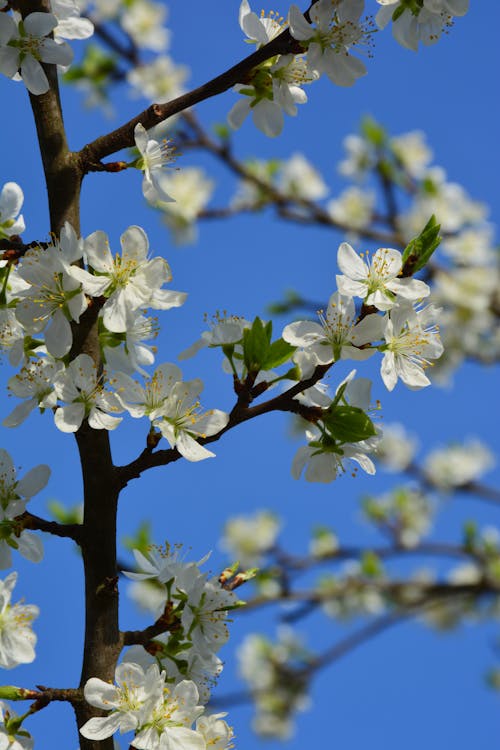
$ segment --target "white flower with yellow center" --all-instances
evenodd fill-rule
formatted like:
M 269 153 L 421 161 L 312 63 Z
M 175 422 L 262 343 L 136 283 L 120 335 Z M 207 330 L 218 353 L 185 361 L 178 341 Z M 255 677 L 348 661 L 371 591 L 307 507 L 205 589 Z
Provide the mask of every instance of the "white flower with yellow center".
M 182 373 L 179 367 L 170 363 L 166 363 L 159 366 L 155 371 L 152 377 L 145 381 L 144 387 L 123 372 L 117 372 L 113 377 L 111 382 L 120 401 L 133 418 L 140 418 L 146 415 L 151 421 L 162 414 L 162 410 L 169 397 L 175 383 L 182 381 Z
M 41 63 L 49 63 L 68 66 L 73 58 L 73 51 L 67 43 L 59 43 L 48 37 L 57 25 L 57 19 L 52 13 L 32 12 L 17 24 L 15 19 L 6 13 L 0 13 L 0 72 L 10 78 L 19 78 L 19 73 L 29 91 L 36 96 L 46 93 L 49 88 L 48 80 Z
M 372 259 L 360 257 L 348 243 L 344 242 L 339 247 L 337 259 L 338 265 L 343 274 L 336 277 L 338 287 L 340 294 L 348 296 L 361 297 L 366 305 L 372 305 L 383 311 L 391 309 L 396 302 L 398 296 L 407 301 L 415 301 L 430 295 L 430 289 L 424 282 L 411 278 L 398 279 L 402 269 L 402 256 L 399 251 L 389 248 L 381 248 L 376 251 Z
M 430 364 L 430 360 L 439 358 L 444 350 L 435 323 L 435 319 L 439 310 L 430 305 L 418 311 L 406 306 L 394 307 L 387 319 L 384 334 L 386 344 L 381 348 L 384 352 L 381 368 L 381 378 L 389 391 L 393 390 L 399 377 L 410 389 L 419 389 L 430 385 L 430 381 L 424 371 Z
M 282 334 L 283 339 L 292 345 L 299 347 L 315 357 L 316 364 L 326 364 L 342 359 L 364 360 L 373 354 L 375 349 L 367 345 L 374 341 L 378 341 L 382 336 L 383 320 L 380 315 L 370 314 L 358 323 L 354 303 L 352 297 L 345 297 L 336 292 L 330 298 L 327 310 L 326 316 L 320 313 L 320 323 L 305 320 L 292 323 L 285 327 Z
M 116 686 L 97 678 L 90 678 L 84 688 L 85 699 L 90 705 L 111 712 L 105 717 L 95 717 L 90 719 L 80 728 L 80 732 L 85 738 L 93 740 L 101 740 L 111 736 L 118 730 L 122 733 L 138 729 L 141 712 L 145 705 L 154 706 L 162 695 L 165 687 L 165 673 L 159 671 L 157 664 L 151 665 L 146 671 L 139 665 L 132 662 L 118 664 L 115 673 Z
M 17 572 L 11 572 L 4 581 L 0 581 L 0 667 L 7 669 L 13 668 L 20 664 L 31 663 L 35 658 L 35 652 L 34 648 L 37 639 L 31 628 L 31 622 L 39 615 L 39 609 L 34 605 L 11 604 L 11 595 L 17 580 Z
M 202 460 L 216 455 L 197 442 L 199 438 L 209 437 L 221 431 L 228 423 L 229 415 L 221 410 L 213 409 L 201 414 L 198 397 L 203 388 L 203 382 L 199 379 L 185 382 L 178 381 L 173 384 L 168 397 L 164 402 L 159 415 L 154 424 L 168 441 L 172 448 L 176 448 L 187 460 L 194 461 Z
M 266 16 L 263 10 L 259 16 L 254 12 L 252 12 L 248 0 L 242 0 L 239 11 L 239 24 L 242 31 L 246 34 L 248 43 L 256 44 L 258 48 L 268 43 L 282 32 L 287 25 L 283 17 L 272 11 Z
M 87 419 L 90 427 L 94 429 L 114 430 L 122 420 L 109 414 L 122 412 L 123 408 L 115 394 L 106 392 L 97 373 L 97 368 L 91 357 L 86 354 L 81 354 L 70 363 L 68 367 L 57 375 L 54 384 L 57 397 L 66 404 L 57 408 L 54 415 L 54 421 L 59 430 L 67 433 L 76 432 L 81 426 L 83 420 Z
M 198 705 L 199 694 L 195 683 L 189 680 L 182 680 L 173 690 L 171 694 L 166 689 L 166 696 L 160 699 L 151 711 L 147 704 L 142 711 L 140 730 L 132 741 L 131 746 L 141 750 L 169 750 L 175 748 L 182 748 L 182 750 L 206 750 L 204 735 L 190 728 L 193 723 L 204 711 L 203 706 Z
M 70 224 L 66 222 L 61 232 L 60 239 L 46 248 L 36 247 L 27 252 L 18 271 L 19 275 L 29 286 L 25 291 L 21 291 L 16 309 L 16 317 L 26 331 L 33 335 L 45 330 L 45 342 L 48 352 L 55 358 L 61 358 L 69 352 L 72 344 L 72 334 L 70 321 L 78 322 L 88 304 L 80 283 L 72 273 L 71 264 L 82 258 L 82 244 Z
M 366 67 L 361 61 L 349 54 L 351 47 L 363 43 L 369 43 L 372 30 L 369 25 L 365 28 L 359 20 L 364 8 L 364 0 L 320 0 L 312 5 L 309 12 L 312 24 L 310 24 L 296 5 L 292 5 L 289 12 L 290 31 L 293 37 L 307 47 L 307 63 L 309 70 L 325 73 L 337 86 L 352 86 L 358 78 L 366 74 Z
M 110 332 L 126 332 L 131 313 L 143 307 L 165 310 L 182 305 L 186 297 L 185 293 L 163 290 L 159 287 L 171 280 L 172 276 L 167 261 L 159 257 L 148 260 L 149 241 L 143 229 L 137 226 L 131 226 L 122 234 L 120 240 L 123 254 L 112 256 L 107 235 L 101 231 L 96 231 L 85 239 L 84 246 L 89 265 L 98 275 L 93 275 L 86 270 L 72 266 L 71 274 L 81 283 L 84 291 L 91 296 L 103 296 L 107 298 L 102 311 L 104 324 Z
M 159 201 L 170 202 L 174 200 L 168 193 L 164 186 L 164 178 L 167 174 L 162 168 L 174 161 L 173 148 L 169 141 L 165 140 L 161 143 L 149 137 L 147 132 L 142 124 L 138 123 L 134 130 L 135 145 L 141 154 L 135 165 L 144 172 L 142 188 L 145 199 L 153 205 Z

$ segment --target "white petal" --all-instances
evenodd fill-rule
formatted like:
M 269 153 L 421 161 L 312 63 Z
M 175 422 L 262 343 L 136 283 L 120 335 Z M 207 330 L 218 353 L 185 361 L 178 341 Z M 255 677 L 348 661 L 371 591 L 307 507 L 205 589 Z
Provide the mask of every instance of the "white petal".
M 120 723 L 120 714 L 115 712 L 106 717 L 94 717 L 89 720 L 80 728 L 80 732 L 85 738 L 93 740 L 100 740 L 105 739 L 111 736 L 119 729 Z
M 366 280 L 368 275 L 368 269 L 365 263 L 349 244 L 344 241 L 338 248 L 337 262 L 340 269 L 347 277 L 353 280 L 360 281 Z
M 24 82 L 28 90 L 35 95 L 40 95 L 46 93 L 49 88 L 48 80 L 41 64 L 30 55 L 27 55 L 21 63 L 21 74 Z
M 38 465 L 29 471 L 17 484 L 17 493 L 23 497 L 30 498 L 42 490 L 47 485 L 51 472 L 49 466 L 45 465 Z
M 176 447 L 181 454 L 189 461 L 196 462 L 211 457 L 215 457 L 215 454 L 204 447 L 194 440 L 191 436 L 184 432 L 182 432 L 177 438 L 176 443 Z

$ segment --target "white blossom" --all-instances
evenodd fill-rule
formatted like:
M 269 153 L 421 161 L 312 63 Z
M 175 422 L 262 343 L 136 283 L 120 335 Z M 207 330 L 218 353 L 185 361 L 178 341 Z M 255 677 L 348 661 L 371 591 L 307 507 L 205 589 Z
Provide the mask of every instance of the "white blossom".
M 2 582 L 0 579 L 0 668 L 11 669 L 21 664 L 30 663 L 35 659 L 35 647 L 37 639 L 31 628 L 31 622 L 38 617 L 39 609 L 35 605 L 11 604 L 11 595 L 17 580 L 17 572 L 12 572 Z
M 141 155 L 136 166 L 144 172 L 142 188 L 144 196 L 148 202 L 154 205 L 157 201 L 168 202 L 173 200 L 164 187 L 164 179 L 167 175 L 163 167 L 173 162 L 173 149 L 170 143 L 166 140 L 161 143 L 150 137 L 142 124 L 138 123 L 135 127 L 134 132 L 135 144 Z
M 55 241 L 45 249 L 38 247 L 29 250 L 24 257 L 18 273 L 22 279 L 29 284 L 29 288 L 19 294 L 20 299 L 16 307 L 16 315 L 25 330 L 32 335 L 44 331 L 47 350 L 54 358 L 61 358 L 69 352 L 72 344 L 72 334 L 70 321 L 79 322 L 80 317 L 87 308 L 87 302 L 80 283 L 74 276 L 71 264 L 82 258 L 82 246 L 69 222 L 64 224 L 59 241 Z
M 433 153 L 425 141 L 425 134 L 421 131 L 411 131 L 399 136 L 395 136 L 390 139 L 389 144 L 401 165 L 408 173 L 411 177 L 418 178 L 423 177 L 427 168 L 433 157 Z
M 383 465 L 386 470 L 396 472 L 404 471 L 412 461 L 417 450 L 418 442 L 415 437 L 407 432 L 403 425 L 399 424 L 384 424 L 381 436 L 376 449 L 376 456 Z
M 165 55 L 158 55 L 150 62 L 133 67 L 127 74 L 127 80 L 133 88 L 135 96 L 140 96 L 157 103 L 164 103 L 180 96 L 184 91 L 184 84 L 189 74 L 189 69 L 183 65 L 178 65 L 169 57 Z M 171 124 L 172 118 L 167 122 Z
M 0 750 L 33 750 L 34 744 L 34 740 L 25 729 L 22 725 L 19 730 L 13 734 L 12 727 L 11 723 L 8 730 L 6 727 L 7 715 L 10 721 L 14 720 L 14 724 L 18 717 L 4 701 L 0 701 Z
M 163 285 L 172 279 L 170 268 L 166 260 L 160 257 L 148 260 L 149 242 L 144 230 L 137 226 L 131 226 L 121 236 L 120 241 L 122 249 L 122 255 L 112 256 L 107 235 L 101 231 L 96 231 L 85 239 L 84 246 L 89 265 L 95 271 L 96 275 L 77 267 L 72 267 L 71 273 L 82 285 L 84 291 L 91 296 L 99 296 L 103 295 L 107 298 L 102 310 L 104 326 L 111 332 L 126 332 L 131 313 L 143 307 L 165 310 L 182 305 L 187 294 L 160 289 Z
M 104 356 L 107 371 L 122 371 L 129 374 L 137 372 L 147 377 L 148 373 L 144 370 L 144 366 L 149 366 L 155 363 L 156 346 L 144 343 L 147 341 L 156 339 L 159 331 L 157 320 L 151 317 L 147 317 L 137 310 L 128 315 L 126 331 L 119 333 L 101 330 L 99 336 Z
M 57 20 L 58 24 L 54 30 L 54 34 L 55 38 L 70 39 L 86 39 L 92 36 L 94 32 L 94 27 L 92 22 L 87 18 L 81 18 L 77 0 L 51 0 L 51 9 Z
M 327 364 L 340 359 L 347 359 L 364 360 L 373 354 L 375 349 L 366 345 L 381 338 L 383 327 L 383 318 L 377 314 L 372 314 L 357 322 L 354 302 L 351 297 L 344 297 L 336 291 L 330 298 L 326 314 L 320 313 L 320 323 L 305 320 L 292 323 L 285 327 L 282 334 L 283 339 L 294 346 L 300 347 L 308 353 L 313 355 L 317 364 Z
M 39 408 L 42 412 L 46 409 L 53 409 L 57 403 L 57 398 L 54 388 L 54 381 L 57 374 L 63 367 L 62 363 L 56 362 L 48 358 L 42 358 L 34 361 L 24 366 L 19 373 L 9 379 L 8 384 L 8 390 L 16 396 L 23 399 L 23 403 L 17 405 L 8 417 L 3 420 L 3 426 L 14 427 L 22 423 L 34 409 Z
M 126 5 L 121 19 L 121 23 L 124 29 L 139 47 L 161 53 L 165 51 L 169 43 L 170 33 L 163 25 L 167 16 L 167 7 L 161 3 L 144 0 L 134 0 L 134 2 Z
M 84 689 L 85 700 L 91 705 L 98 708 L 112 711 L 105 717 L 95 717 L 88 720 L 80 729 L 80 733 L 88 739 L 101 740 L 111 736 L 118 730 L 122 733 L 138 729 L 142 715 L 141 710 L 146 704 L 152 708 L 162 696 L 165 685 L 165 673 L 160 671 L 156 664 L 151 665 L 146 671 L 140 666 L 130 662 L 117 665 L 115 673 L 116 686 L 97 678 L 90 678 L 86 683 Z
M 328 192 L 328 188 L 320 174 L 301 153 L 294 153 L 287 161 L 283 162 L 280 168 L 279 179 L 279 189 L 287 195 L 296 198 L 308 200 L 318 200 L 325 197 Z
M 376 24 L 383 30 L 392 19 L 395 11 L 403 10 L 392 24 L 392 30 L 395 38 L 403 47 L 417 51 L 420 40 L 424 45 L 431 45 L 437 42 L 443 32 L 452 25 L 453 16 L 462 16 L 468 11 L 468 0 L 424 0 L 423 5 L 418 11 L 414 6 L 410 7 L 404 6 L 401 0 L 377 0 L 382 6 L 376 15 Z
M 166 225 L 172 230 L 175 242 L 179 244 L 187 244 L 196 241 L 196 220 L 198 216 L 208 203 L 214 190 L 214 182 L 206 177 L 203 171 L 198 168 L 192 167 L 177 171 L 173 171 L 165 176 L 169 179 L 164 179 L 164 187 L 175 202 L 171 203 L 163 203 L 159 205 L 162 211 L 162 218 Z
M 371 28 L 365 29 L 359 20 L 364 8 L 364 0 L 339 0 L 333 4 L 330 0 L 319 0 L 310 7 L 309 13 L 312 23 L 310 24 L 296 5 L 290 6 L 289 17 L 290 31 L 293 37 L 301 42 L 307 43 L 307 64 L 309 69 L 321 73 L 325 73 L 337 86 L 352 86 L 358 78 L 366 74 L 366 67 L 361 61 L 350 54 L 350 49 L 355 45 L 368 42 Z
M 375 194 L 371 191 L 363 190 L 355 186 L 353 186 L 343 191 L 337 198 L 330 201 L 326 206 L 327 211 L 334 221 L 353 231 L 362 229 L 368 225 L 371 221 L 375 205 Z
M 494 457 L 490 449 L 477 439 L 470 439 L 461 444 L 457 444 L 435 450 L 424 460 L 424 471 L 427 479 L 438 488 L 444 490 L 449 490 L 477 480 L 486 472 L 494 466 Z
M 222 430 L 226 426 L 230 415 L 215 408 L 201 414 L 198 397 L 204 385 L 200 379 L 190 381 L 178 381 L 173 384 L 168 397 L 164 402 L 160 414 L 153 423 L 167 440 L 172 448 L 176 448 L 187 460 L 194 461 L 202 460 L 216 455 L 199 443 L 198 439 L 214 435 Z
M 159 698 L 152 710 L 145 706 L 141 716 L 141 727 L 130 744 L 139 750 L 170 750 L 170 748 L 181 748 L 185 750 L 206 750 L 204 736 L 197 731 L 190 728 L 203 712 L 203 706 L 198 705 L 199 697 L 197 687 L 192 681 L 184 680 L 177 684 L 171 693 L 166 688 L 166 697 Z
M 381 369 L 381 378 L 389 391 L 393 390 L 399 377 L 411 389 L 419 389 L 431 384 L 424 371 L 430 365 L 430 360 L 439 358 L 444 350 L 435 323 L 435 319 L 439 311 L 430 305 L 419 311 L 403 306 L 393 308 L 386 321 L 384 336 L 386 341 Z
M 257 511 L 256 513 L 246 516 L 242 515 L 231 517 L 224 526 L 224 534 L 220 545 L 233 559 L 238 560 L 243 569 L 259 565 L 263 555 L 273 547 L 280 529 L 280 522 L 274 514 L 268 511 Z
M 153 375 L 145 383 L 144 387 L 124 373 L 118 372 L 113 376 L 111 383 L 117 396 L 125 409 L 135 418 L 146 416 L 151 420 L 161 416 L 163 407 L 168 399 L 174 384 L 182 380 L 182 373 L 179 367 L 170 363 L 166 363 L 157 367 Z
M 217 579 L 207 580 L 203 577 L 198 579 L 189 594 L 188 600 L 182 614 L 182 623 L 185 631 L 189 633 L 194 646 L 202 656 L 208 656 L 212 653 L 218 651 L 227 641 L 229 637 L 227 626 L 227 609 L 231 609 L 238 605 L 238 600 L 234 592 L 222 588 Z
M 45 94 L 49 88 L 48 80 L 41 63 L 49 63 L 68 66 L 73 58 L 73 51 L 66 42 L 59 43 L 47 37 L 57 25 L 57 18 L 52 13 L 34 12 L 28 15 L 18 24 L 14 18 L 6 13 L 0 13 L 0 72 L 10 78 L 16 78 L 19 70 L 20 75 L 29 91 L 35 95 Z
M 16 478 L 16 470 L 9 454 L 5 449 L 0 449 L 0 568 L 4 569 L 10 567 L 12 563 L 11 549 L 17 549 L 22 556 L 34 562 L 39 562 L 43 556 L 43 545 L 38 536 L 24 529 L 19 533 L 12 521 L 25 511 L 27 502 L 45 487 L 50 476 L 50 468 L 45 465 L 40 465 L 32 469 L 21 479 Z
M 395 304 L 397 297 L 407 300 L 414 301 L 430 295 L 430 289 L 424 282 L 411 278 L 398 279 L 402 266 L 402 257 L 399 251 L 389 248 L 381 248 L 376 251 L 372 259 L 360 257 L 348 243 L 344 242 L 339 247 L 337 259 L 338 265 L 343 274 L 336 277 L 339 291 L 343 295 L 361 297 L 366 305 L 373 305 L 380 310 L 389 310 Z
M 81 426 L 83 420 L 87 418 L 90 428 L 114 430 L 123 419 L 111 415 L 124 410 L 115 395 L 104 390 L 102 379 L 98 377 L 96 364 L 88 354 L 80 354 L 69 364 L 67 368 L 57 374 L 54 385 L 57 396 L 65 404 L 55 409 L 54 420 L 59 430 L 67 433 L 76 432 Z
M 25 223 L 23 217 L 20 213 L 24 199 L 24 195 L 20 186 L 13 182 L 7 182 L 2 188 L 0 195 L 0 238 L 9 237 L 22 234 L 25 229 Z M 0 52 L 0 61 L 1 59 L 1 50 Z

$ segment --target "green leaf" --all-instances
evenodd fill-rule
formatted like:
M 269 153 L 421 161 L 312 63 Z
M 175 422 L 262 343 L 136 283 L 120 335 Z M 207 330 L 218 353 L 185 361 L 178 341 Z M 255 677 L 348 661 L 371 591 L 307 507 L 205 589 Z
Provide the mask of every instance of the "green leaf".
M 262 367 L 262 363 L 266 360 L 270 347 L 270 343 L 272 332 L 272 322 L 264 325 L 260 318 L 256 317 L 250 329 L 244 329 L 243 336 L 243 357 L 246 368 L 250 372 L 258 372 Z
M 125 548 L 129 550 L 137 550 L 143 553 L 147 552 L 151 545 L 151 524 L 147 521 L 143 521 L 139 526 L 133 536 L 128 536 L 124 537 L 122 542 Z
M 280 338 L 273 342 L 269 347 L 266 357 L 261 366 L 261 369 L 265 370 L 269 370 L 278 366 L 289 360 L 297 348 Z
M 370 551 L 366 551 L 363 555 L 361 561 L 361 568 L 362 572 L 365 576 L 372 577 L 377 577 L 381 575 L 383 571 L 383 567 L 380 559 L 374 552 Z
M 58 501 L 56 500 L 50 500 L 47 505 L 49 511 L 55 519 L 57 521 L 62 524 L 81 524 L 83 520 L 83 505 L 79 503 L 68 508 Z
M 386 138 L 386 131 L 375 119 L 370 116 L 365 116 L 361 122 L 361 133 L 367 140 L 377 148 L 381 148 L 385 144 Z
M 355 443 L 369 438 L 377 434 L 372 421 L 368 416 L 361 408 L 347 405 L 338 405 L 333 408 L 323 419 L 325 426 L 332 437 L 341 443 Z
M 423 268 L 439 245 L 441 241 L 439 234 L 441 226 L 437 222 L 436 217 L 432 215 L 423 230 L 418 236 L 411 240 L 405 249 L 402 258 L 404 270 L 410 270 L 412 274 Z

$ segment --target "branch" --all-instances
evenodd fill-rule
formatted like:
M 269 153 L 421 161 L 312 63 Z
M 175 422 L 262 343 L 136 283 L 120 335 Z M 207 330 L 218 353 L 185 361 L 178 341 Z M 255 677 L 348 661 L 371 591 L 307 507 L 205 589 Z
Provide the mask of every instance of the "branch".
M 169 102 L 162 104 L 154 104 L 115 130 L 96 139 L 83 147 L 79 154 L 82 160 L 84 171 L 88 172 L 103 158 L 123 149 L 134 145 L 134 128 L 139 122 L 148 130 L 166 119 L 187 109 L 200 102 L 224 92 L 239 83 L 247 82 L 252 69 L 274 56 L 301 52 L 302 48 L 292 37 L 289 31 L 285 30 L 273 40 L 242 60 L 225 72 L 190 92 L 184 94 Z
M 213 155 L 238 177 L 254 185 L 268 197 L 269 203 L 273 204 L 279 216 L 294 222 L 307 225 L 313 224 L 337 229 L 345 233 L 350 233 L 354 232 L 365 238 L 380 242 L 385 246 L 391 246 L 398 243 L 398 236 L 393 233 L 389 233 L 370 228 L 356 229 L 337 221 L 323 208 L 313 201 L 281 192 L 278 188 L 254 174 L 233 156 L 227 144 L 215 141 L 205 132 L 192 112 L 183 112 L 183 118 L 196 136 L 196 140 L 190 141 L 185 140 L 181 142 L 182 148 L 198 148 L 206 150 Z M 210 212 L 205 212 L 199 218 L 212 218 Z M 257 208 L 248 207 L 243 209 L 249 211 L 259 210 L 261 206 Z M 237 213 L 234 209 L 224 209 L 222 215 L 227 215 L 228 210 Z M 293 211 L 294 206 L 299 207 L 303 211 Z M 303 215 L 304 208 L 309 215 Z
M 175 603 L 167 601 L 162 614 L 154 624 L 142 630 L 134 631 L 126 631 L 121 634 L 122 638 L 122 642 L 124 646 L 141 645 L 145 647 L 155 638 L 163 633 L 168 631 L 172 633 L 182 627 L 179 616 L 174 610 Z
M 37 530 L 49 533 L 56 536 L 64 538 L 69 538 L 80 545 L 82 536 L 82 526 L 79 524 L 61 524 L 57 522 L 47 520 L 32 514 L 27 511 L 15 519 L 23 529 Z
M 311 377 L 296 384 L 283 393 L 265 402 L 252 407 L 248 407 L 244 398 L 244 392 L 240 393 L 237 403 L 231 411 L 227 425 L 216 434 L 197 440 L 201 446 L 217 441 L 227 432 L 242 423 L 261 415 L 275 411 L 282 411 L 300 414 L 306 418 L 311 416 L 311 407 L 306 407 L 293 397 L 315 384 L 330 368 L 334 363 L 318 366 Z M 116 467 L 119 485 L 120 489 L 125 487 L 130 480 L 137 478 L 145 471 L 152 468 L 167 465 L 183 457 L 176 448 L 165 449 L 153 452 L 153 448 L 148 445 L 136 459 L 124 466 Z

